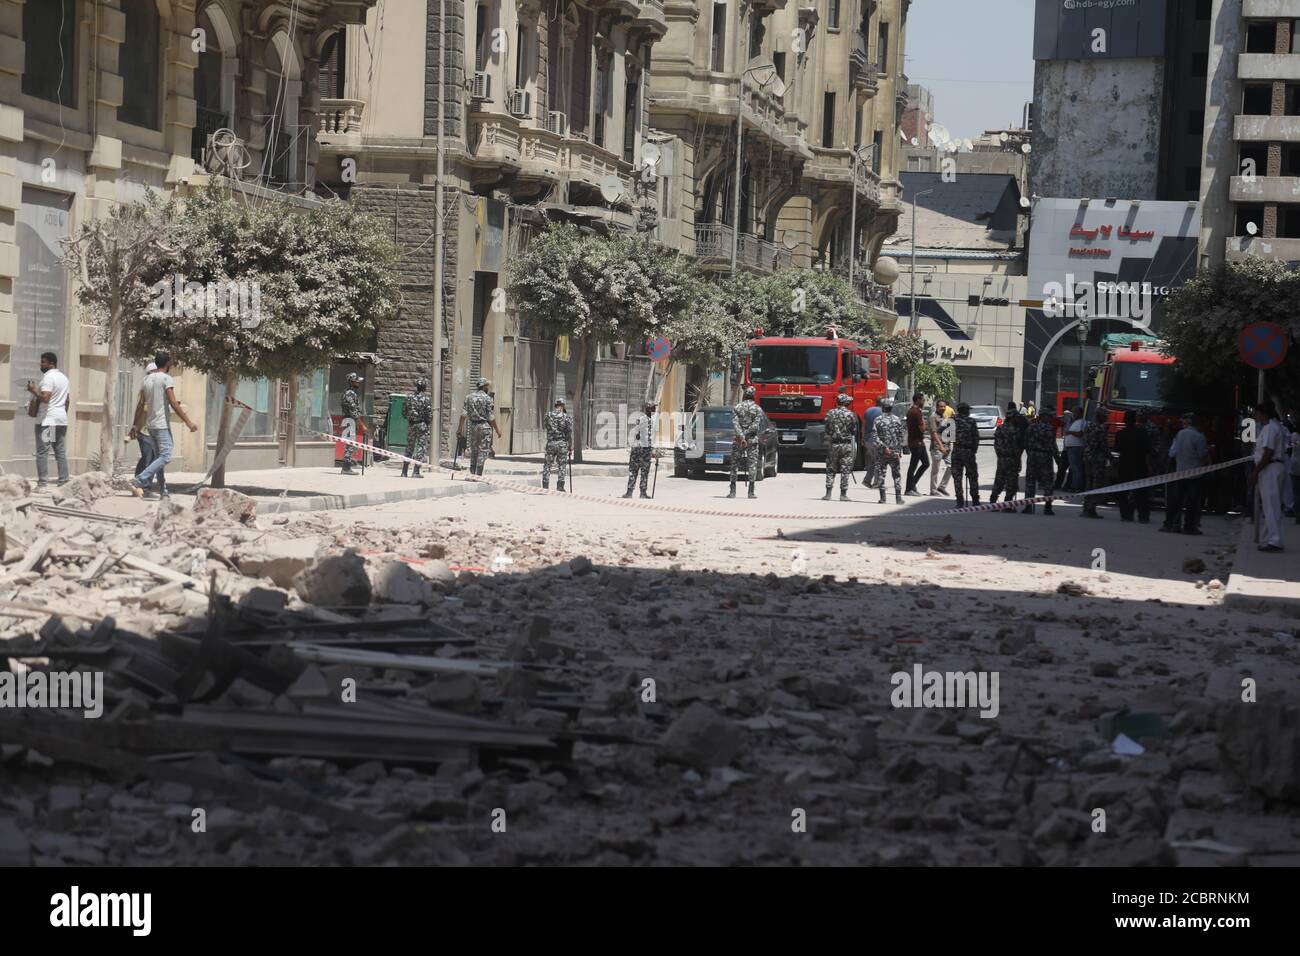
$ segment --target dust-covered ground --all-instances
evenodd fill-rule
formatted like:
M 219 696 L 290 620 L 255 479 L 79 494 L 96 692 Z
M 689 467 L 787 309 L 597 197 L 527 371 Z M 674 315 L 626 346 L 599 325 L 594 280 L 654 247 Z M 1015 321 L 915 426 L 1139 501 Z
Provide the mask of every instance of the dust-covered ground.
M 494 732 L 496 743 L 451 748 L 441 761 L 356 757 L 250 754 L 236 739 L 229 750 L 154 752 L 152 756 L 193 772 L 167 781 L 67 762 L 6 738 L 0 770 L 0 852 L 39 863 L 431 863 L 1257 865 L 1300 863 L 1299 650 L 1294 620 L 1220 607 L 1240 520 L 1206 517 L 1204 538 L 1158 535 L 1154 525 L 1079 520 L 1077 507 L 1058 505 L 1056 517 L 999 514 L 906 517 L 943 501 L 926 497 L 884 506 L 856 487 L 854 503 L 820 502 L 821 478 L 811 472 L 761 482 L 758 501 L 721 499 L 726 482 L 659 478 L 657 502 L 736 512 L 809 515 L 806 520 L 690 515 L 507 491 L 354 511 L 198 523 L 176 509 L 149 531 L 152 561 L 213 579 L 233 608 L 226 634 L 296 674 L 293 686 L 276 693 L 237 678 L 211 708 L 364 722 L 366 706 L 398 708 L 413 722 Z M 256 633 L 289 612 L 428 620 L 461 637 L 409 652 L 468 664 L 463 672 L 308 661 Z M 144 636 L 205 626 L 214 613 L 195 593 L 133 602 L 101 585 L 53 584 L 32 579 L 26 599 L 41 606 L 72 599 L 90 621 L 114 613 L 118 627 Z M 975 706 L 900 706 L 893 674 L 968 672 L 987 692 Z M 120 695 L 118 720 L 157 721 L 176 701 L 133 688 Z M 310 797 L 312 805 L 256 805 L 250 786 Z M 622 480 L 589 478 L 577 489 L 583 496 L 622 493 Z M 5 638 L 30 639 L 40 618 L 12 621 Z M 304 584 L 288 578 L 310 561 L 330 572 Z M 360 575 L 370 604 L 343 597 Z M 516 750 L 500 732 L 503 724 L 522 734 Z M 202 807 L 207 832 L 193 832 L 194 809 Z M 104 581 L 139 595 L 145 584 Z

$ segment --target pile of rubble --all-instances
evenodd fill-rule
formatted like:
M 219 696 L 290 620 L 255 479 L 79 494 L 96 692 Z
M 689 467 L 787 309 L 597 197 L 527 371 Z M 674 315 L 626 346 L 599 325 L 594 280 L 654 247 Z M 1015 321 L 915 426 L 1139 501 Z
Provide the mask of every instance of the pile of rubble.
M 102 717 L 42 709 L 0 709 L 0 863 L 652 863 L 1087 864 L 1300 862 L 1300 709 L 1285 701 L 1242 707 L 1206 697 L 1204 670 L 1177 657 L 1198 654 L 1157 607 L 1136 629 L 1089 608 L 1008 612 L 988 596 L 915 632 L 905 611 L 924 606 L 910 589 L 830 576 L 691 569 L 679 546 L 564 541 L 542 529 L 476 528 L 445 518 L 397 530 L 315 514 L 258 518 L 253 501 L 232 492 L 203 492 L 192 510 L 162 502 L 145 525 L 94 512 L 95 490 L 45 506 L 15 479 L 3 479 L 0 510 L 6 534 L 0 585 L 0 655 L 12 672 L 103 673 Z M 1002 713 L 993 721 L 970 711 L 891 708 L 890 674 L 908 670 L 923 640 L 928 667 L 1002 671 Z M 1295 640 L 1224 636 L 1219 647 L 1267 653 L 1280 673 L 1300 670 Z

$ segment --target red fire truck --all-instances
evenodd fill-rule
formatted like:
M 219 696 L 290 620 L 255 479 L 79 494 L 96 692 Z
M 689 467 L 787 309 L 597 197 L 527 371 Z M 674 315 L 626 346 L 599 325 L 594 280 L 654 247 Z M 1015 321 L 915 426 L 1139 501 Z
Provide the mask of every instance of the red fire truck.
M 1109 411 L 1108 428 L 1112 435 L 1122 427 L 1125 412 L 1130 409 L 1147 412 L 1161 428 L 1167 419 L 1173 418 L 1177 424 L 1180 415 L 1195 406 L 1179 403 L 1194 399 L 1176 394 L 1180 390 L 1174 376 L 1175 358 L 1164 354 L 1155 340 L 1132 337 L 1128 343 L 1105 344 L 1105 362 L 1097 368 L 1093 381 L 1098 388 L 1089 388 L 1089 412 L 1099 399 Z
M 780 467 L 796 468 L 806 461 L 825 461 L 826 454 L 823 418 L 835 406 L 841 390 L 853 397 L 852 411 L 860 418 L 887 390 L 887 368 L 884 352 L 861 348 L 855 342 L 839 337 L 835 328 L 829 328 L 824 337 L 764 337 L 760 329 L 749 343 L 744 382 L 756 388 L 756 400 L 778 430 Z M 865 453 L 860 440 L 856 468 L 864 467 Z

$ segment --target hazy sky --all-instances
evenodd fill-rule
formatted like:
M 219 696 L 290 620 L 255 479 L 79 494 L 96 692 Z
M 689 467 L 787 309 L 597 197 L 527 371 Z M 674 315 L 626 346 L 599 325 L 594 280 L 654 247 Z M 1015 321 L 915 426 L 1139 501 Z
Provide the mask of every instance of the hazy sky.
M 987 129 L 1019 124 L 1024 103 L 1032 99 L 1033 64 L 1032 53 L 1034 0 L 914 0 L 908 15 L 904 71 L 911 81 L 927 87 L 935 97 L 935 122 L 946 126 L 954 137 L 973 138 Z

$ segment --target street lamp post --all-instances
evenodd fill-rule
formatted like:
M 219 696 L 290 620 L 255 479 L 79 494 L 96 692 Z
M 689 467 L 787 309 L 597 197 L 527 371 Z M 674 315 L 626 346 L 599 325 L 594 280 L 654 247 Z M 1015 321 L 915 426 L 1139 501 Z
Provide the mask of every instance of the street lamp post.
M 1075 329 L 1076 339 L 1079 348 L 1078 361 L 1079 405 L 1084 408 L 1085 418 L 1087 411 L 1086 405 L 1087 401 L 1085 382 L 1084 359 L 1084 350 L 1088 334 L 1087 321 L 1081 319 Z
M 863 162 L 861 155 L 861 150 L 876 148 L 874 143 L 867 147 L 856 147 L 850 151 L 851 159 L 851 213 L 849 247 L 848 282 L 850 289 L 854 288 L 855 261 L 856 255 L 856 220 L 857 198 L 856 191 L 857 185 L 859 164 Z

